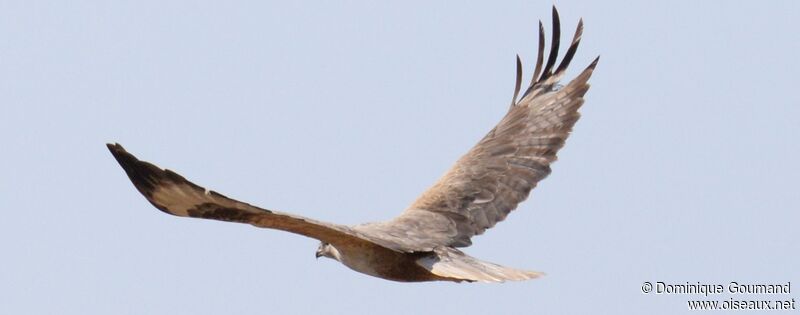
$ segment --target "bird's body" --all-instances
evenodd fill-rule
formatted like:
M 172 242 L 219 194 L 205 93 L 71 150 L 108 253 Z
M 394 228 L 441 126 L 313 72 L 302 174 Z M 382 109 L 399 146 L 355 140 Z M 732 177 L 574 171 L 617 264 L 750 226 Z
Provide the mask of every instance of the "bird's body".
M 579 117 L 577 110 L 583 103 L 583 96 L 589 88 L 588 81 L 597 63 L 597 59 L 564 87 L 558 84 L 578 46 L 582 31 L 582 20 L 562 62 L 555 68 L 560 34 L 558 15 L 553 8 L 553 39 L 549 56 L 544 64 L 544 32 L 540 21 L 539 54 L 531 83 L 518 100 L 521 84 L 521 64 L 517 58 L 517 81 L 510 109 L 504 118 L 474 147 L 465 155 L 437 182 L 397 217 L 389 221 L 349 226 L 327 223 L 290 214 L 260 208 L 227 197 L 194 184 L 178 174 L 137 159 L 118 144 L 108 144 L 109 149 L 139 191 L 158 209 L 173 215 L 245 223 L 259 227 L 283 230 L 321 240 L 316 256 L 331 258 L 358 272 L 385 279 L 406 282 L 429 281 L 475 281 L 496 282 L 531 279 L 540 276 L 539 272 L 518 270 L 479 260 L 464 253 L 457 248 L 469 246 L 472 238 L 501 221 L 525 199 L 538 182 L 550 174 L 550 166 Z
M 444 277 L 438 276 L 430 272 L 416 262 L 421 258 L 430 253 L 417 253 L 409 254 L 385 249 L 381 247 L 363 248 L 344 246 L 340 246 L 341 249 L 328 244 L 321 245 L 331 247 L 327 250 L 333 253 L 330 255 L 320 255 L 330 258 L 335 259 L 354 271 L 380 278 L 396 281 L 411 282 L 442 280 L 448 280 Z

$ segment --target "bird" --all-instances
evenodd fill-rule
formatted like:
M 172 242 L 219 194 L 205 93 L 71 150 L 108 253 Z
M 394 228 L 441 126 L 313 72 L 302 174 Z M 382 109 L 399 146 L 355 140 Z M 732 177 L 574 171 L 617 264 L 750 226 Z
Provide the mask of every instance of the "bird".
M 460 249 L 471 245 L 471 238 L 481 234 L 501 221 L 522 202 L 527 199 L 532 189 L 551 172 L 551 166 L 580 116 L 578 111 L 589 88 L 588 82 L 599 60 L 599 55 L 569 83 L 559 84 L 577 49 L 583 33 L 583 19 L 579 20 L 575 34 L 561 62 L 556 67 L 560 38 L 560 21 L 558 11 L 552 6 L 552 37 L 548 56 L 545 63 L 545 31 L 540 19 L 539 26 L 538 56 L 530 83 L 521 95 L 522 64 L 518 54 L 516 58 L 516 80 L 510 107 L 498 124 L 398 216 L 388 221 L 367 223 L 349 226 L 324 222 L 301 216 L 258 207 L 226 196 L 198 185 L 172 171 L 138 159 L 117 143 L 106 146 L 139 192 L 156 208 L 171 215 L 251 224 L 256 227 L 281 230 L 320 240 L 315 256 L 333 259 L 357 272 L 388 280 L 402 282 L 442 281 L 463 282 L 498 282 L 528 280 L 540 277 L 544 273 L 506 267 L 469 256 Z

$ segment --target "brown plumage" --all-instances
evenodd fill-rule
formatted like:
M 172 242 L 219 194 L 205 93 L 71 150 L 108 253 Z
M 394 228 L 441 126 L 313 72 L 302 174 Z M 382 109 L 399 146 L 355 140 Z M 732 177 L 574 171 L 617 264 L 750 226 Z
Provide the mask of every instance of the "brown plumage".
M 173 215 L 245 223 L 259 227 L 283 230 L 321 240 L 317 255 L 336 259 L 354 270 L 381 278 L 398 281 L 477 281 L 500 282 L 508 280 L 523 280 L 537 277 L 541 273 L 512 269 L 472 258 L 456 248 L 471 245 L 471 238 L 500 222 L 526 198 L 538 182 L 550 174 L 550 164 L 556 160 L 556 153 L 564 144 L 579 116 L 578 110 L 589 87 L 588 81 L 597 63 L 597 58 L 572 81 L 560 88 L 558 84 L 575 53 L 580 42 L 584 23 L 580 21 L 570 46 L 560 64 L 556 67 L 560 33 L 559 16 L 553 7 L 553 36 L 548 59 L 544 61 L 544 29 L 539 21 L 539 45 L 538 56 L 532 80 L 521 96 L 522 64 L 517 55 L 517 77 L 511 105 L 507 114 L 489 133 L 400 215 L 389 221 L 350 226 L 337 225 L 261 208 L 229 198 L 194 184 L 178 174 L 137 159 L 118 144 L 108 144 L 109 149 L 135 186 L 156 208 Z

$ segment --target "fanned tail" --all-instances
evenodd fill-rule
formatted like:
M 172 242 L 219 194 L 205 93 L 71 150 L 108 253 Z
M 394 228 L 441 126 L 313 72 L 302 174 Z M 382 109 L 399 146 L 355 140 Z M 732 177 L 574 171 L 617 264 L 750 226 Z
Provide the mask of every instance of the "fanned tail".
M 540 277 L 544 275 L 544 273 L 533 271 L 528 271 L 515 269 L 480 260 L 470 256 L 452 247 L 440 247 L 435 249 L 431 255 L 425 256 L 417 260 L 417 264 L 425 268 L 435 275 L 452 279 L 456 281 L 481 282 L 494 282 L 517 281 L 527 280 Z

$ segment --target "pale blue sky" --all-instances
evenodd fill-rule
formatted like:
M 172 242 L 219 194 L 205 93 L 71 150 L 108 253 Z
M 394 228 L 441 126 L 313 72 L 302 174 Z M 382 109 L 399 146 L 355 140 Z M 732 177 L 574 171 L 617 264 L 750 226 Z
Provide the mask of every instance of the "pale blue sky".
M 488 131 L 504 114 L 513 90 L 515 53 L 521 54 L 529 75 L 535 55 L 537 19 L 543 19 L 549 32 L 551 2 L 375 4 L 371 2 L 267 3 L 263 1 L 214 3 L 143 1 L 1 1 L 0 6 L 0 168 L 0 249 L 0 314 L 148 314 L 409 313 L 459 314 L 495 311 L 520 314 L 673 314 L 685 312 L 687 296 L 644 295 L 639 289 L 644 281 L 727 283 L 731 281 L 766 283 L 791 281 L 799 293 L 800 149 L 800 98 L 797 93 L 800 5 L 796 2 L 655 1 L 651 2 L 559 1 L 565 38 L 570 37 L 579 17 L 585 18 L 584 39 L 567 76 L 573 76 L 597 55 L 602 56 L 579 121 L 551 174 L 508 219 L 475 240 L 469 254 L 508 266 L 547 272 L 543 279 L 507 284 L 395 283 L 358 274 L 331 260 L 314 260 L 315 240 L 238 224 L 173 217 L 157 211 L 137 193 L 103 144 L 118 141 L 134 154 L 224 194 L 266 207 L 345 224 L 387 219 L 397 214 Z M 766 298 L 800 298 L 796 293 Z

